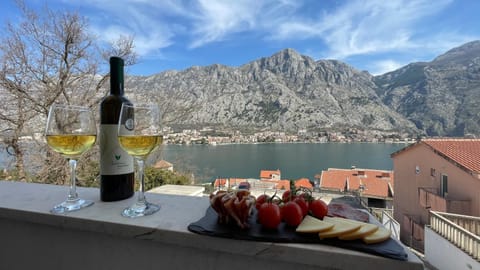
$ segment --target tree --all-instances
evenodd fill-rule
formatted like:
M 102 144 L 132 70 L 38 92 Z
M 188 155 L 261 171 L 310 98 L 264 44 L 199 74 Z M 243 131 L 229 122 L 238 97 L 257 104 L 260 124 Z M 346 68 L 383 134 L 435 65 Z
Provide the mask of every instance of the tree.
M 28 177 L 24 166 L 26 145 L 20 142 L 23 136 L 42 132 L 49 107 L 56 102 L 71 104 L 79 104 L 92 107 L 97 106 L 106 88 L 104 84 L 109 79 L 109 74 L 102 73 L 102 63 L 108 63 L 108 56 L 115 55 L 124 58 L 127 64 L 134 64 L 136 59 L 132 37 L 121 36 L 117 41 L 102 47 L 94 35 L 88 32 L 88 24 L 86 19 L 75 12 L 65 11 L 53 11 L 46 6 L 40 13 L 28 8 L 23 1 L 18 1 L 17 5 L 21 12 L 21 21 L 17 24 L 7 23 L 0 41 L 0 98 L 6 101 L 0 109 L 0 126 L 2 131 L 8 131 L 8 135 L 3 140 L 8 146 L 9 152 L 15 156 L 15 169 L 18 174 L 18 180 L 26 181 Z M 41 152 L 46 152 L 46 162 L 43 155 L 35 155 L 42 159 L 43 166 L 38 170 L 38 179 L 65 179 L 66 171 L 64 160 L 58 155 L 45 148 Z
M 148 190 L 153 188 L 159 186 L 167 184 L 180 185 L 186 185 L 190 184 L 191 180 L 188 176 L 180 173 L 167 170 L 152 168 L 154 167 L 147 167 L 145 171 L 145 189 Z M 135 184 L 138 185 L 138 183 Z

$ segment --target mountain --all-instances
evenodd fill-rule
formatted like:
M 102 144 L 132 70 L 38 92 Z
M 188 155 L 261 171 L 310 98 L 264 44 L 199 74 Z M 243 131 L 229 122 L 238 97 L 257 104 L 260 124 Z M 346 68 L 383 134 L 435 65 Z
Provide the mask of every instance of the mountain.
M 480 135 L 480 41 L 474 41 L 453 49 L 429 62 L 412 63 L 395 71 L 373 78 L 377 86 L 377 93 L 385 104 L 411 121 L 428 136 L 464 136 L 469 134 Z
M 251 62 L 237 68 L 218 65 L 203 67 L 192 67 L 183 71 L 168 71 L 149 77 L 130 77 L 127 83 L 136 94 L 147 91 L 152 95 L 175 99 L 177 103 L 193 103 L 195 107 L 190 117 L 182 120 L 180 124 L 193 127 L 211 126 L 253 131 L 264 129 L 295 132 L 300 129 L 337 131 L 352 128 L 367 130 L 398 132 L 413 132 L 417 130 L 412 123 L 386 106 L 376 93 L 376 86 L 372 77 L 369 73 L 356 70 L 344 63 L 333 60 L 325 60 L 315 61 L 309 57 L 301 55 L 291 49 L 286 49 L 271 56 Z
M 345 63 L 334 60 L 314 60 L 291 49 L 285 49 L 269 57 L 265 57 L 238 67 L 215 65 L 203 67 L 195 66 L 182 71 L 168 71 L 146 77 L 127 77 L 126 88 L 142 100 L 158 100 L 170 115 L 168 124 L 199 128 L 207 126 L 234 130 L 250 131 L 265 130 L 295 132 L 301 129 L 324 131 L 342 131 L 350 129 L 365 130 L 375 132 L 389 132 L 446 136 L 480 135 L 479 111 L 480 95 L 480 41 L 475 41 L 451 50 L 429 62 L 412 63 L 395 71 L 379 76 L 373 76 L 367 72 L 357 70 Z

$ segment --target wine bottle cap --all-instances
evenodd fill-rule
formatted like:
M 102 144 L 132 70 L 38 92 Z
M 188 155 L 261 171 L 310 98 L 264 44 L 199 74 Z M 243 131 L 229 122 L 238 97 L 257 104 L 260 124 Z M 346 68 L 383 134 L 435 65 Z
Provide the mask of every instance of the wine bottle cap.
M 115 66 L 119 66 L 123 67 L 124 65 L 124 61 L 121 57 L 115 56 L 114 56 L 110 58 L 110 65 Z

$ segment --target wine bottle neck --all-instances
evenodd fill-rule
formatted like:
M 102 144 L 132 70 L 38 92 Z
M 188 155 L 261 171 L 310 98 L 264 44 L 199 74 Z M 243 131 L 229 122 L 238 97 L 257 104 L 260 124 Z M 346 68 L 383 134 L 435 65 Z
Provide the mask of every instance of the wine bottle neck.
M 115 95 L 123 95 L 124 93 L 124 62 L 122 58 L 118 57 L 111 57 L 110 60 L 110 94 Z

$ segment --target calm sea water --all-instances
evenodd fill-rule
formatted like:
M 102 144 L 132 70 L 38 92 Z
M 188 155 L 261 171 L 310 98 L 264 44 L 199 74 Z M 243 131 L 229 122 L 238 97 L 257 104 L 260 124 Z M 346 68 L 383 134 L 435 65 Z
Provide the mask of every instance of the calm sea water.
M 360 168 L 391 170 L 393 166 L 390 154 L 408 145 L 405 144 L 365 143 L 321 143 L 317 144 L 297 143 L 290 144 L 253 144 L 209 145 L 163 145 L 162 157 L 172 163 L 176 170 L 193 173 L 196 182 L 210 182 L 216 178 L 222 177 L 245 178 L 259 178 L 260 170 L 280 170 L 283 179 L 297 179 L 305 177 L 313 181 L 315 175 L 329 168 L 349 168 L 353 166 Z M 0 148 L 0 168 L 10 167 L 12 163 L 12 157 L 8 158 L 4 150 Z
M 405 144 L 361 143 L 321 143 L 317 144 L 295 143 L 293 144 L 254 144 L 210 145 L 166 145 L 163 149 L 163 158 L 172 163 L 175 169 L 192 172 L 197 182 L 209 182 L 218 177 L 259 178 L 260 170 L 272 170 L 281 169 L 282 179 L 297 179 L 305 177 L 313 180 L 315 175 L 329 168 L 349 168 L 353 166 L 360 168 L 391 170 L 393 166 L 390 154 L 408 145 Z

